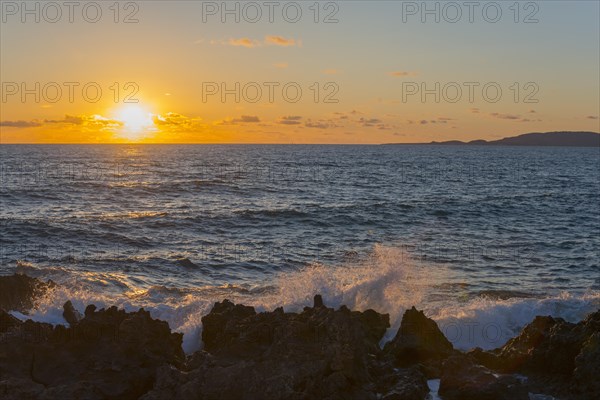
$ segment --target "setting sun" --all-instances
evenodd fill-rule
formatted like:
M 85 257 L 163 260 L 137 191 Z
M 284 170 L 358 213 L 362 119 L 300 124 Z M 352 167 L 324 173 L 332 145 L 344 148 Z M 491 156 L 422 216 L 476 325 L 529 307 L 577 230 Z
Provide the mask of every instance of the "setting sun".
M 128 105 L 123 107 L 116 112 L 116 120 L 122 123 L 121 135 L 129 139 L 139 139 L 147 132 L 155 130 L 155 126 L 153 120 L 153 115 L 149 112 L 141 107 L 136 105 Z

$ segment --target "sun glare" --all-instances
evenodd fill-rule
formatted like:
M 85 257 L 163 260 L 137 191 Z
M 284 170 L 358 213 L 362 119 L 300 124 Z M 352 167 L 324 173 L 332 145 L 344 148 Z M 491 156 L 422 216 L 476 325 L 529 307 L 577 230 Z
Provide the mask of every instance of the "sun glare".
M 117 111 L 116 119 L 123 123 L 122 133 L 129 139 L 137 139 L 150 130 L 153 130 L 154 126 L 153 117 L 151 113 L 139 106 L 135 105 L 130 105 L 124 107 Z

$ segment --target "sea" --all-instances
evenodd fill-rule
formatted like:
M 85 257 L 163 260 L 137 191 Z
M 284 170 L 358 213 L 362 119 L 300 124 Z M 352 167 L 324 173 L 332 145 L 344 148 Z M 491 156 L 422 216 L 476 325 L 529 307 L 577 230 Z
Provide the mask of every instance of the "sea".
M 538 315 L 552 315 L 575 323 L 600 307 L 600 149 L 594 148 L 409 145 L 122 145 L 0 145 L 0 275 L 19 273 L 58 283 L 58 288 L 46 295 L 28 315 L 12 312 L 19 317 L 63 325 L 62 304 L 69 299 L 82 312 L 87 304 L 149 310 L 153 317 L 166 320 L 173 331 L 184 333 L 184 350 L 189 353 L 201 348 L 201 319 L 217 301 L 228 299 L 267 311 L 282 305 L 286 311 L 301 311 L 319 293 L 330 308 L 344 305 L 357 310 L 373 309 L 390 315 L 391 326 L 382 343 L 394 337 L 405 309 L 415 306 L 434 319 L 456 348 L 498 348 Z

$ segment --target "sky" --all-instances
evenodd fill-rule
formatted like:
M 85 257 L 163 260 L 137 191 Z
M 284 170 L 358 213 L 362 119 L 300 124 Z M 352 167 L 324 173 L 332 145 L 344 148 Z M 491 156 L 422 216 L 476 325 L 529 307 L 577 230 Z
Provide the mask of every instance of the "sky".
M 132 1 L 62 2 L 0 1 L 0 143 L 332 143 L 371 144 L 397 142 L 407 143 L 452 140 L 496 139 L 528 132 L 571 130 L 600 131 L 600 6 L 598 1 L 507 1 L 489 2 L 321 1 L 273 2 Z

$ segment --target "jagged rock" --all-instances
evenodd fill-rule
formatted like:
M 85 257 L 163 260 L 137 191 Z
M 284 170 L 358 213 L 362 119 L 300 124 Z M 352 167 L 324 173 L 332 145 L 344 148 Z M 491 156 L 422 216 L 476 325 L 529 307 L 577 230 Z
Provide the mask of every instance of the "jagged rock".
M 600 331 L 590 336 L 583 344 L 579 353 L 575 360 L 575 369 L 573 373 L 574 384 L 582 393 L 586 393 L 592 398 L 600 398 Z
M 441 381 L 440 380 L 439 394 L 446 400 L 528 400 L 529 398 L 527 389 L 515 378 L 511 376 L 506 376 L 496 377 L 491 371 L 484 367 L 476 364 L 471 357 L 464 355 L 454 355 L 449 358 L 443 363 Z
M 35 306 L 35 300 L 56 284 L 50 280 L 47 282 L 43 282 L 35 278 L 32 278 L 22 274 L 16 274 L 8 276 L 0 276 L 0 309 L 7 311 L 17 311 L 25 313 Z
M 478 349 L 470 353 L 480 363 L 492 369 L 506 373 L 520 373 L 529 377 L 529 385 L 536 390 L 555 395 L 562 399 L 587 399 L 600 397 L 600 385 L 596 378 L 600 370 L 600 352 L 599 347 L 600 333 L 600 309 L 577 324 L 567 322 L 560 318 L 554 318 L 547 316 L 539 316 L 522 330 L 520 335 L 510 340 L 501 348 L 488 352 Z
M 302 313 L 286 313 L 280 308 L 272 312 L 256 313 L 253 308 L 234 304 L 226 300 L 216 304 L 208 315 L 203 318 L 203 330 L 204 350 L 196 353 L 188 360 L 188 370 L 184 374 L 164 367 L 153 390 L 145 396 L 145 400 L 164 398 L 193 398 L 193 393 L 201 393 L 204 399 L 236 398 L 253 399 L 376 399 L 378 394 L 386 396 L 400 396 L 404 399 L 423 399 L 428 391 L 426 377 L 418 370 L 394 371 L 394 367 L 377 359 L 380 352 L 378 344 L 389 325 L 389 316 L 370 310 L 363 312 L 352 312 L 346 306 L 336 310 L 326 307 L 320 296 L 316 295 L 313 307 L 305 307 Z
M 22 394 L 25 398 L 32 388 L 42 385 L 43 391 L 33 398 L 59 399 L 70 398 L 102 399 L 111 398 L 138 398 L 153 387 L 157 368 L 162 365 L 182 366 L 184 357 L 181 347 L 182 334 L 171 333 L 167 323 L 152 319 L 148 313 L 142 309 L 137 312 L 128 313 L 115 307 L 87 314 L 76 324 L 70 327 L 50 325 L 29 320 L 24 322 L 11 320 L 12 327 L 0 335 L 0 382 L 0 394 L 3 387 Z M 7 318 L 0 314 L 1 319 Z
M 324 307 L 324 303 L 322 297 L 322 296 L 317 294 L 317 295 L 314 296 L 313 308 L 317 308 Z
M 81 314 L 75 309 L 71 301 L 69 299 L 63 306 L 63 316 L 68 323 L 72 326 L 77 324 L 82 318 Z
M 252 308 L 225 300 L 215 304 L 210 313 L 202 318 L 204 349 L 185 359 L 181 346 L 183 335 L 171 332 L 166 322 L 152 319 L 148 311 L 126 312 L 115 307 L 98 310 L 92 305 L 86 307 L 83 319 L 68 301 L 64 306 L 64 315 L 70 326 L 54 326 L 29 320 L 22 322 L 0 308 L 0 399 L 72 399 L 141 398 L 145 400 L 180 399 L 298 399 L 349 399 L 422 400 L 428 391 L 427 376 L 442 375 L 440 391 L 445 400 L 462 399 L 521 400 L 527 394 L 521 382 L 510 376 L 492 374 L 492 370 L 526 374 L 531 392 L 555 394 L 563 400 L 580 400 L 600 397 L 598 374 L 600 370 L 600 310 L 576 325 L 548 317 L 539 317 L 524 329 L 520 336 L 495 351 L 473 350 L 467 355 L 456 351 L 439 330 L 436 323 L 414 308 L 406 311 L 396 337 L 382 351 L 378 344 L 389 326 L 389 316 L 371 310 L 355 312 L 342 305 L 338 310 L 326 307 L 321 296 L 316 295 L 312 306 L 299 313 L 287 313 L 280 307 L 271 312 L 258 313 Z M 26 293 L 35 296 L 36 279 L 9 277 L 4 283 L 14 280 L 25 286 L 2 298 L 3 303 L 27 308 Z
M 4 333 L 9 331 L 17 327 L 21 324 L 20 320 L 1 309 L 0 310 L 0 333 Z
M 519 336 L 508 341 L 502 348 L 498 355 L 500 369 L 507 372 L 562 374 L 571 374 L 575 366 L 574 361 L 581 347 L 583 338 L 582 333 L 574 331 L 575 325 L 567 322 L 560 318 L 554 318 L 549 317 L 536 317 L 534 321 L 525 327 Z
M 40 384 L 33 382 L 29 379 L 9 378 L 0 377 L 0 398 L 4 400 L 35 400 L 39 399 L 44 390 L 44 386 Z
M 393 359 L 396 365 L 403 367 L 413 365 L 419 363 L 427 363 L 430 368 L 437 369 L 441 366 L 441 361 L 453 354 L 453 346 L 442 333 L 436 323 L 432 320 L 426 317 L 422 311 L 418 311 L 414 306 L 412 309 L 406 310 L 403 316 L 400 328 L 393 340 L 386 344 L 384 348 L 384 353 Z
M 377 380 L 378 392 L 382 393 L 382 400 L 423 400 L 429 391 L 427 383 L 427 376 L 416 367 L 409 368 L 400 370 L 393 368 L 383 372 L 383 376 L 378 376 Z
M 84 312 L 85 316 L 88 316 L 93 315 L 97 308 L 95 305 L 91 304 L 87 306 Z

